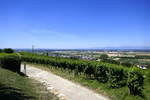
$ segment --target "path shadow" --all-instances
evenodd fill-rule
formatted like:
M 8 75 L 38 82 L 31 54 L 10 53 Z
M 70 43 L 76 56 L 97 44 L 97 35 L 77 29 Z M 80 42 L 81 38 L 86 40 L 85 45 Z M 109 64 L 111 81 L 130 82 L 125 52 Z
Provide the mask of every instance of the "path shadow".
M 27 75 L 22 72 L 18 72 L 19 75 L 26 77 L 29 77 Z
M 26 96 L 21 89 L 19 89 L 12 87 L 7 86 L 3 84 L 0 84 L 0 100 L 24 100 L 35 99 L 36 100 L 36 98 L 32 96 Z

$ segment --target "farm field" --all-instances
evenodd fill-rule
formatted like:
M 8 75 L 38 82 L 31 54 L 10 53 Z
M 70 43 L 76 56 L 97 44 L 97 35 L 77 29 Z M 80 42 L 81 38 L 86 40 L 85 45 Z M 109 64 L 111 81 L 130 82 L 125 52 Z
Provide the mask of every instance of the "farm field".
M 77 50 L 43 50 L 37 49 L 33 51 L 35 52 L 33 53 L 36 53 L 42 55 L 55 57 L 59 57 L 75 59 L 80 59 L 94 61 L 99 61 L 101 60 L 100 56 L 104 54 L 108 56 L 108 57 L 105 61 L 109 63 L 115 63 L 122 64 L 129 67 L 134 66 L 147 68 L 150 68 L 150 51 L 148 50 L 119 50 L 121 51 L 117 50 L 79 50 L 81 49 Z M 26 50 L 17 50 L 20 51 L 28 51 Z M 29 52 L 31 52 L 30 50 Z M 108 58 L 108 62 L 107 60 Z

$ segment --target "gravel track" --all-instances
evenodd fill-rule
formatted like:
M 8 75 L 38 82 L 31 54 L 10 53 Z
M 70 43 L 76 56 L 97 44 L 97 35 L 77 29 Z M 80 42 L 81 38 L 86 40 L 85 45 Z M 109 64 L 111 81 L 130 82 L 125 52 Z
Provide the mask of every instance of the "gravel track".
M 26 75 L 30 78 L 34 79 L 42 83 L 46 86 L 48 90 L 55 94 L 56 96 L 60 98 L 60 100 L 109 100 L 108 98 L 100 94 L 96 93 L 95 92 L 80 85 L 72 82 L 68 80 L 58 76 L 54 74 L 43 70 L 33 66 L 34 65 L 27 65 L 26 70 Z M 21 68 L 22 72 L 24 72 L 23 66 L 23 64 Z

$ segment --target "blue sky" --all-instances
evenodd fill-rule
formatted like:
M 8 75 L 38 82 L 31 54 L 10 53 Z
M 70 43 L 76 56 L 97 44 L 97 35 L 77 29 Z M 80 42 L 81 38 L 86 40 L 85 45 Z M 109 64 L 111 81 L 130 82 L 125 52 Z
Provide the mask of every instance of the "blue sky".
M 4 48 L 8 47 L 15 48 L 31 48 L 32 45 L 35 45 L 36 48 L 58 48 L 56 49 L 62 48 L 66 49 L 71 48 L 69 49 L 76 48 L 83 48 L 106 47 L 150 47 L 150 0 L 0 0 L 0 48 Z

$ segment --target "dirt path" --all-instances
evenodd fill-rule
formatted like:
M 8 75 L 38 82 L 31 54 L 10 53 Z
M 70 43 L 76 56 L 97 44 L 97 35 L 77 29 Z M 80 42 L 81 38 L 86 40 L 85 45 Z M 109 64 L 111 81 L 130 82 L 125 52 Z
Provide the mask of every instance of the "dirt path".
M 109 99 L 88 89 L 84 87 L 74 83 L 68 80 L 62 78 L 49 72 L 43 70 L 33 66 L 29 65 L 27 65 L 26 72 L 27 76 L 29 76 L 29 77 L 37 80 L 43 83 L 47 88 L 49 90 L 55 94 L 63 100 L 63 99 L 72 100 L 109 100 Z M 23 70 L 23 65 L 22 67 L 22 72 Z

